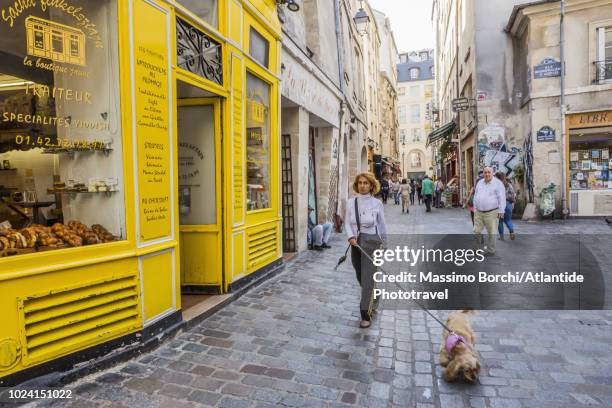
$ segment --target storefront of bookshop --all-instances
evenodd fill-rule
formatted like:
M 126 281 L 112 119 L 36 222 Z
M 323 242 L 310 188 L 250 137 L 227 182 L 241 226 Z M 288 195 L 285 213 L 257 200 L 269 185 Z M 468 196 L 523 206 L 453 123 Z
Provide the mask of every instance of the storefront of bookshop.
M 234 290 L 281 265 L 281 209 L 279 203 L 279 83 L 280 29 L 274 0 L 0 0 L 0 307 L 3 317 L 0 327 L 0 385 L 12 384 L 51 370 L 66 369 L 77 362 L 106 354 L 120 344 L 138 347 L 163 332 L 182 325 L 187 309 Z
M 569 202 L 570 214 L 576 216 L 612 216 L 612 179 L 610 175 L 612 164 L 612 109 L 568 114 L 566 118 L 567 130 L 569 140 L 567 153 L 569 166 L 567 180 L 570 193 Z

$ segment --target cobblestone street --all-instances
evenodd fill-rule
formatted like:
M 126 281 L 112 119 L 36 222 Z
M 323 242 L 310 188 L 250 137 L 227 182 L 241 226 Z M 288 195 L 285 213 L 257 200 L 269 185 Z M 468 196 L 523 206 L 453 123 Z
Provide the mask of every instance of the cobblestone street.
M 481 354 L 482 368 L 479 385 L 449 384 L 442 379 L 436 356 L 441 339 L 441 327 L 420 310 L 380 310 L 369 330 L 359 329 L 358 299 L 359 289 L 349 260 L 336 271 L 332 269 L 345 248 L 345 236 L 337 235 L 332 242 L 333 249 L 322 253 L 309 251 L 288 262 L 285 271 L 254 289 L 187 332 L 183 332 L 157 349 L 133 360 L 84 378 L 69 386 L 77 397 L 68 404 L 41 402 L 35 406 L 110 407 L 187 407 L 210 406 L 231 408 L 306 407 L 467 407 L 480 408 L 612 406 L 612 357 L 609 352 L 612 335 L 612 311 L 482 311 L 471 319 L 477 335 L 476 347 Z M 435 210 L 427 215 L 422 207 L 413 207 L 409 217 L 400 213 L 399 207 L 387 204 L 387 220 L 392 233 L 470 233 L 471 225 L 467 211 L 458 209 Z M 573 220 L 564 222 L 516 223 L 517 232 L 575 232 L 608 234 L 612 231 L 602 220 Z M 442 318 L 447 313 L 435 312 Z

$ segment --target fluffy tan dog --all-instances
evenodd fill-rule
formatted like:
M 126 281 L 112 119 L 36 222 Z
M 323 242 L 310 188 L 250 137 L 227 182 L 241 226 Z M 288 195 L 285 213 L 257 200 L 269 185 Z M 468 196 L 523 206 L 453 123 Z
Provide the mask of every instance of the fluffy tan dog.
M 450 382 L 456 380 L 462 376 L 466 380 L 470 382 L 475 382 L 478 378 L 480 367 L 479 357 L 477 352 L 474 347 L 475 343 L 475 334 L 467 317 L 470 314 L 474 314 L 474 311 L 466 310 L 451 312 L 445 324 L 454 331 L 451 334 L 446 328 L 443 332 L 443 339 L 440 350 L 440 366 L 445 367 L 444 374 L 445 380 Z

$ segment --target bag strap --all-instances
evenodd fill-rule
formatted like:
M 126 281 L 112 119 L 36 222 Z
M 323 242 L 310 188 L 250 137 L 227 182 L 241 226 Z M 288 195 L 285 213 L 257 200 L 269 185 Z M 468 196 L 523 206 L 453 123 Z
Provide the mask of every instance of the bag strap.
M 358 229 L 358 235 L 360 232 L 360 228 L 361 228 L 359 212 L 358 203 L 358 197 L 355 197 L 354 201 L 355 213 L 356 221 Z

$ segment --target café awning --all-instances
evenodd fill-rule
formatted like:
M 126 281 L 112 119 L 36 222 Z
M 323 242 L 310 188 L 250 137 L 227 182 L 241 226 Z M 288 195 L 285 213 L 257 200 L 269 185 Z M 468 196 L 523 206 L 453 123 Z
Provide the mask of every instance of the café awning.
M 428 135 L 427 142 L 427 146 L 440 140 L 446 137 L 450 134 L 453 133 L 456 127 L 455 121 L 450 121 L 444 125 L 439 128 L 434 130 Z

